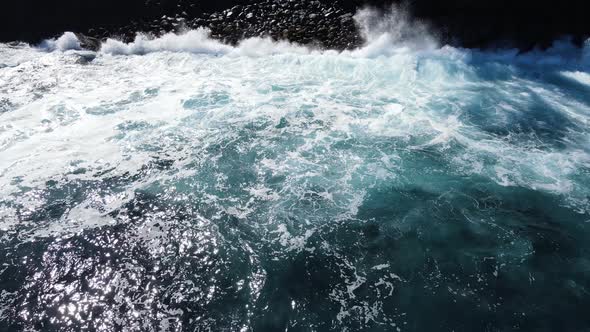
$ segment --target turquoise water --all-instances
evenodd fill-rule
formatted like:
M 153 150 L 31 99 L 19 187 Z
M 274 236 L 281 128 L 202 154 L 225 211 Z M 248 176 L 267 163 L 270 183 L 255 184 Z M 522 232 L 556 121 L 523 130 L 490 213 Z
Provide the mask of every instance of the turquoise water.
M 590 140 L 590 52 L 559 41 L 549 50 L 517 55 L 516 51 L 483 52 L 419 43 L 398 45 L 382 34 L 361 50 L 341 53 L 316 51 L 295 45 L 252 38 L 235 48 L 207 39 L 205 31 L 193 31 L 181 36 L 169 36 L 128 45 L 109 41 L 97 55 L 73 50 L 77 44 L 67 37 L 43 49 L 0 45 L 0 330 L 197 331 L 513 331 L 584 331 L 590 328 Z

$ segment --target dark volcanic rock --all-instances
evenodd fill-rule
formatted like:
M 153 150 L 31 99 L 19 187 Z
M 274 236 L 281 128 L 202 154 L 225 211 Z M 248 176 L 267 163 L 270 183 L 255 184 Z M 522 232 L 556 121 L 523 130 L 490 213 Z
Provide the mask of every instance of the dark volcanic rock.
M 80 46 L 85 49 L 94 51 L 98 51 L 99 50 L 101 45 L 101 41 L 99 39 L 92 37 L 87 36 L 80 33 L 75 34 L 80 43 Z
M 212 36 L 234 43 L 245 37 L 268 36 L 277 39 L 286 39 L 306 44 L 316 44 L 322 47 L 341 49 L 358 46 L 362 41 L 351 17 L 359 7 L 369 5 L 385 8 L 399 0 L 344 0 L 340 1 L 322 0 L 225 0 L 208 1 L 188 0 L 111 0 L 89 1 L 67 0 L 44 1 L 32 0 L 11 1 L 3 2 L 0 11 L 0 42 L 19 40 L 34 43 L 38 42 L 45 38 L 58 36 L 65 31 L 74 31 L 95 38 L 115 37 L 125 40 L 132 40 L 136 32 L 148 32 L 155 35 L 188 27 L 205 26 L 211 28 Z M 446 0 L 412 0 L 407 6 L 412 16 L 429 23 L 440 35 L 442 42 L 457 44 L 468 47 L 503 46 L 515 46 L 526 49 L 536 45 L 547 46 L 554 40 L 564 35 L 572 35 L 576 41 L 581 41 L 590 35 L 590 24 L 588 18 L 590 0 L 551 1 L 515 0 Z M 97 48 L 94 41 L 83 41 L 83 45 L 91 49 Z
M 258 2 L 233 6 L 229 8 L 211 13 L 207 12 L 197 13 L 191 17 L 184 11 L 176 15 L 165 15 L 149 20 L 145 19 L 133 21 L 127 24 L 118 26 L 101 26 L 88 29 L 77 34 L 81 42 L 82 47 L 93 50 L 97 49 L 97 40 L 113 37 L 128 42 L 132 41 L 138 33 L 145 33 L 155 36 L 170 32 L 180 32 L 186 29 L 205 27 L 211 30 L 211 36 L 230 44 L 236 44 L 245 38 L 254 37 L 267 37 L 277 40 L 283 39 L 302 44 L 313 45 L 321 48 L 340 49 L 347 49 L 357 47 L 363 43 L 352 17 L 352 13 L 346 12 L 335 3 L 330 5 L 323 2 L 312 0 L 265 0 Z
M 352 20 L 343 21 L 337 16 L 346 14 L 342 8 L 335 5 L 331 6 L 321 2 L 304 0 L 294 1 L 287 0 L 277 1 L 268 0 L 263 2 L 242 6 L 236 6 L 209 17 L 209 19 L 191 21 L 187 24 L 192 27 L 205 26 L 211 29 L 212 35 L 220 38 L 229 43 L 234 44 L 245 38 L 261 36 L 266 36 L 277 40 L 284 39 L 303 44 L 313 44 L 323 48 L 342 49 L 356 47 L 363 43 Z

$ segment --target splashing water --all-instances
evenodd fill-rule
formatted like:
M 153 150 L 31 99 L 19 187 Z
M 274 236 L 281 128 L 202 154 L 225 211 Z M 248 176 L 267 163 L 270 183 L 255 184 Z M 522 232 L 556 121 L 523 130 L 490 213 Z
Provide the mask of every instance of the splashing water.
M 368 43 L 363 49 L 339 53 L 257 38 L 246 40 L 235 48 L 210 39 L 204 28 L 154 39 L 141 35 L 130 45 L 109 39 L 98 54 L 83 52 L 73 33 L 43 44 L 40 48 L 0 46 L 0 329 L 131 331 L 211 330 L 412 331 L 453 330 L 582 330 L 590 326 L 586 310 L 590 303 L 590 45 L 582 49 L 557 41 L 552 49 L 519 55 L 511 50 L 487 52 L 438 46 L 422 25 L 402 20 L 394 11 L 386 22 L 373 11 L 362 11 L 356 19 L 365 26 Z

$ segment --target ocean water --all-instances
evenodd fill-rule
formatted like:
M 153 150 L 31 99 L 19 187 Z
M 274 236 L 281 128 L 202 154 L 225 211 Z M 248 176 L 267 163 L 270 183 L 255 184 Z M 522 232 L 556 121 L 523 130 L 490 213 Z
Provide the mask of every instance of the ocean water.
M 257 38 L 246 40 L 234 47 L 209 39 L 204 28 L 154 39 L 142 35 L 129 45 L 109 39 L 98 53 L 77 50 L 80 44 L 71 32 L 37 46 L 0 46 L 0 330 L 82 331 L 589 331 L 590 325 L 590 40 L 582 49 L 558 40 L 551 49 L 520 54 L 515 50 L 479 51 L 439 45 L 423 25 L 402 20 L 397 13 L 375 20 L 375 13 L 364 11 L 356 17 L 366 28 L 367 46 L 339 53 Z

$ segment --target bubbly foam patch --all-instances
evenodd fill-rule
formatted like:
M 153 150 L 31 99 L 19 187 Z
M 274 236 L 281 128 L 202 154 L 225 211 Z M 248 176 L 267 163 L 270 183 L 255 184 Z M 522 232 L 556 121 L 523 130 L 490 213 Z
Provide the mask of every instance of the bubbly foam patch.
M 311 52 L 308 48 L 287 42 L 283 41 L 274 42 L 269 38 L 252 38 L 243 40 L 237 47 L 233 47 L 216 40 L 210 39 L 210 31 L 201 27 L 200 29 L 188 31 L 180 34 L 169 33 L 159 38 L 151 38 L 145 35 L 138 35 L 134 41 L 128 44 L 113 39 L 109 39 L 101 46 L 101 52 L 114 55 L 129 55 L 134 54 L 141 55 L 149 53 L 166 51 L 171 52 L 185 52 L 197 54 L 241 56 L 262 56 L 287 53 L 302 54 L 307 54 Z
M 126 44 L 117 40 L 109 39 L 102 45 L 101 51 L 108 54 L 144 54 L 162 51 L 179 52 L 186 52 L 202 54 L 221 55 L 229 53 L 232 49 L 230 46 L 222 44 L 221 42 L 210 39 L 208 30 L 203 29 L 198 29 L 178 35 L 173 33 L 168 33 L 161 37 L 153 39 L 145 35 L 138 35 L 133 42 Z
M 109 40 L 103 47 L 102 54 L 88 67 L 77 65 L 76 53 L 37 53 L 26 46 L 18 51 L 26 61 L 16 66 L 2 69 L 4 112 L 0 137 L 3 195 L 13 195 L 26 188 L 44 187 L 46 181 L 62 177 L 88 180 L 103 170 L 118 174 L 137 171 L 153 157 L 153 151 L 186 150 L 197 143 L 205 148 L 248 131 L 250 125 L 261 129 L 249 144 L 265 151 L 283 151 L 260 165 L 256 172 L 289 175 L 289 181 L 283 190 L 294 190 L 286 196 L 269 189 L 262 193 L 253 188 L 259 197 L 304 197 L 300 181 L 321 175 L 317 167 L 323 163 L 341 170 L 336 186 L 316 193 L 333 201 L 336 214 L 350 216 L 348 208 L 366 184 L 374 185 L 382 179 L 400 177 L 397 170 L 406 168 L 403 151 L 434 150 L 454 169 L 488 178 L 503 186 L 520 186 L 566 196 L 583 203 L 587 184 L 578 180 L 582 166 L 588 162 L 587 140 L 588 100 L 581 94 L 554 86 L 552 81 L 561 77 L 586 85 L 585 63 L 563 47 L 547 52 L 547 58 L 560 57 L 561 61 L 541 61 L 542 53 L 514 56 L 508 54 L 475 52 L 447 47 L 435 50 L 402 51 L 385 56 L 363 58 L 358 53 L 312 52 L 299 46 L 262 39 L 251 39 L 234 48 L 209 39 L 204 29 L 181 35 L 169 35 L 151 41 L 142 37 L 129 45 Z M 367 161 L 369 155 L 352 150 L 338 151 L 334 147 L 349 139 L 371 146 L 392 139 L 401 148 L 379 152 L 390 162 L 397 160 L 402 164 L 385 166 L 380 160 Z M 236 216 L 248 216 L 252 206 L 246 203 L 232 210 Z M 172 133 L 186 127 L 193 134 L 171 137 Z M 146 54 L 141 57 L 117 57 L 108 52 L 126 54 Z M 357 173 L 361 170 L 376 173 L 368 177 Z M 293 137 L 283 141 L 273 137 Z

